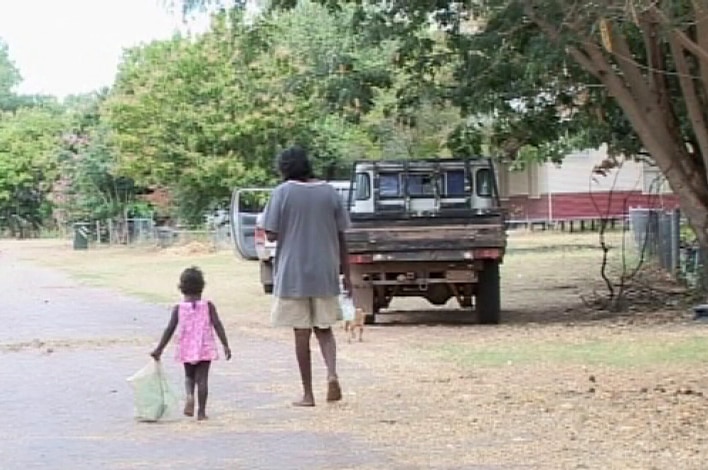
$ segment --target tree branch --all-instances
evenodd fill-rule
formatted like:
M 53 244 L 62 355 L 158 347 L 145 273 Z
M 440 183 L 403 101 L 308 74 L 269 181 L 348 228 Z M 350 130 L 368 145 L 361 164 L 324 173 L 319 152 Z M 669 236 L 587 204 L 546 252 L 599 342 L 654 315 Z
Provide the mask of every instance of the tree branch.
M 699 47 L 704 51 L 708 51 L 708 7 L 705 1 L 693 0 L 696 22 L 696 41 Z M 704 90 L 708 90 L 708 60 L 699 60 L 701 79 L 703 83 Z
M 637 101 L 647 104 L 655 101 L 652 96 L 649 90 L 650 84 L 640 69 L 635 59 L 624 34 L 618 32 L 613 22 L 607 21 L 607 28 L 610 36 L 610 40 L 612 48 L 611 53 L 622 73 L 623 77 L 629 88 L 630 93 L 634 96 Z M 654 86 L 658 85 L 654 80 Z
M 687 111 L 697 142 L 699 150 L 702 156 L 705 168 L 708 169 L 708 129 L 706 126 L 706 120 L 698 98 L 694 79 L 690 77 L 690 71 L 688 63 L 684 54 L 684 50 L 679 41 L 676 33 L 669 33 L 668 38 L 677 72 L 679 73 L 679 82 L 682 90 Z
M 708 49 L 703 48 L 689 37 L 686 33 L 674 26 L 670 18 L 655 4 L 648 8 L 662 24 L 669 27 L 671 31 L 675 32 L 677 36 L 677 40 L 681 43 L 682 46 L 696 56 L 701 61 L 708 61 Z

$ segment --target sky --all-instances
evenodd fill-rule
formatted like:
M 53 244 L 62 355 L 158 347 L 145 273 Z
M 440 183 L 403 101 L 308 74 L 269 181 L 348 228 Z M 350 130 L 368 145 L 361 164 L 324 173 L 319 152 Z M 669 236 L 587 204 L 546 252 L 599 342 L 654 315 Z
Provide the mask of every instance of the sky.
M 1 0 L 0 5 L 0 38 L 8 44 L 10 55 L 23 76 L 23 81 L 16 91 L 20 93 L 33 93 L 50 94 L 62 98 L 70 94 L 88 92 L 113 83 L 123 49 L 156 39 L 168 38 L 178 29 L 187 29 L 179 13 L 171 14 L 160 0 Z M 193 31 L 204 30 L 209 21 L 205 17 L 190 25 Z

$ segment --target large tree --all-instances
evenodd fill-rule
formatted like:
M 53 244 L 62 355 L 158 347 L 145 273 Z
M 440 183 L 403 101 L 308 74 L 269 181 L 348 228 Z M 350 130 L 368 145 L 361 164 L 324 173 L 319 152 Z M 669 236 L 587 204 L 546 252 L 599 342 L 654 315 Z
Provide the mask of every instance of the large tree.
M 14 88 L 20 83 L 21 79 L 19 71 L 9 56 L 9 50 L 6 43 L 0 38 L 0 110 L 6 110 L 11 104 L 15 97 Z
M 16 234 L 21 234 L 24 229 L 36 230 L 50 218 L 52 206 L 48 198 L 58 174 L 57 154 L 60 148 L 63 131 L 63 115 L 58 108 L 35 107 L 21 109 L 13 113 L 0 114 L 0 226 L 7 227 Z
M 355 158 L 368 153 L 372 146 L 372 134 L 359 125 L 363 116 L 374 110 L 377 91 L 390 85 L 390 45 L 368 46 L 351 28 L 351 11 L 332 16 L 321 5 L 306 3 L 291 11 L 268 15 L 249 22 L 238 9 L 215 14 L 210 30 L 196 37 L 176 37 L 127 51 L 120 66 L 116 82 L 103 108 L 103 114 L 112 131 L 112 137 L 117 146 L 120 171 L 142 185 L 168 187 L 175 194 L 183 216 L 198 221 L 204 211 L 227 200 L 233 187 L 274 182 L 273 158 L 286 144 L 299 143 L 310 147 L 318 171 L 323 172 L 343 158 Z

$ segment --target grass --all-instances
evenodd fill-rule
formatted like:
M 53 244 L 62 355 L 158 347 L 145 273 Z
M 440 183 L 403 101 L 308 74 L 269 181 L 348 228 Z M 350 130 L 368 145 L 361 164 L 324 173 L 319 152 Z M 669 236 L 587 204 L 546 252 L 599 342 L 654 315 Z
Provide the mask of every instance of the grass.
M 91 248 L 86 251 L 73 251 L 69 241 L 45 240 L 33 240 L 22 242 L 3 242 L 8 246 L 17 248 L 20 255 L 40 263 L 66 271 L 75 278 L 88 285 L 113 288 L 130 295 L 155 303 L 171 303 L 180 297 L 176 287 L 179 274 L 186 266 L 197 265 L 204 270 L 207 282 L 205 295 L 214 301 L 227 316 L 253 324 L 266 324 L 271 298 L 263 294 L 259 280 L 258 263 L 240 259 L 230 251 L 210 252 L 206 249 L 191 251 L 186 247 L 164 250 L 148 247 Z M 535 306 L 541 310 L 550 303 L 549 293 L 556 304 L 555 308 L 564 305 L 572 305 L 578 302 L 578 290 L 593 283 L 601 289 L 599 268 L 601 259 L 601 251 L 591 247 L 597 244 L 597 233 L 568 234 L 556 232 L 533 233 L 525 232 L 512 232 L 509 239 L 510 250 L 502 267 L 503 308 L 513 310 Z M 612 262 L 617 265 L 619 250 L 613 250 Z M 415 306 L 427 305 L 416 301 Z
M 62 270 L 85 285 L 113 288 L 123 293 L 157 304 L 172 304 L 181 297 L 177 287 L 179 275 L 184 268 L 194 265 L 198 266 L 205 272 L 206 282 L 205 296 L 214 301 L 226 322 L 248 325 L 266 325 L 271 298 L 263 294 L 259 279 L 258 263 L 241 260 L 229 251 L 213 253 L 207 250 L 194 252 L 186 249 L 160 250 L 153 248 L 98 248 L 85 251 L 73 251 L 66 242 L 41 240 L 25 242 L 4 242 L 4 248 L 15 249 L 21 257 L 46 266 Z
M 560 341 L 551 341 L 528 343 L 515 342 L 508 344 L 486 345 L 482 347 L 450 344 L 440 347 L 435 351 L 442 359 L 456 362 L 464 366 L 484 366 L 495 367 L 507 365 L 559 364 L 598 365 L 622 368 L 662 364 L 669 365 L 703 364 L 708 354 L 708 338 L 697 336 L 690 336 L 663 341 L 649 338 L 634 339 L 629 338 L 606 340 L 598 340 L 575 343 Z
M 188 246 L 164 250 L 148 247 L 92 248 L 86 251 L 73 251 L 70 242 L 53 240 L 34 240 L 22 242 L 2 242 L 0 249 L 12 250 L 20 256 L 63 271 L 87 285 L 112 288 L 152 303 L 169 305 L 180 299 L 177 284 L 180 272 L 188 266 L 197 265 L 204 270 L 207 282 L 205 296 L 214 301 L 227 324 L 254 327 L 266 327 L 269 323 L 270 296 L 264 294 L 259 279 L 258 262 L 240 260 L 232 251 L 210 252 L 205 245 L 202 250 L 190 250 Z M 511 323 L 543 321 L 560 312 L 575 309 L 580 302 L 579 296 L 595 289 L 602 293 L 604 288 L 600 278 L 601 251 L 588 247 L 597 241 L 597 233 L 574 234 L 548 233 L 514 233 L 510 236 L 509 247 L 522 249 L 508 254 L 502 267 L 502 292 L 503 310 L 515 313 Z M 453 344 L 441 352 L 446 358 L 474 364 L 499 365 L 511 361 L 516 363 L 569 361 L 574 362 L 590 361 L 614 364 L 645 363 L 666 354 L 677 357 L 692 357 L 687 345 L 649 344 L 638 353 L 636 345 L 599 341 L 576 344 L 566 344 L 554 338 L 543 344 L 493 344 L 481 349 Z M 404 301 L 404 308 L 426 308 L 428 304 L 423 301 Z M 620 250 L 613 250 L 612 262 L 616 269 Z M 708 347 L 701 343 L 697 347 L 703 353 Z

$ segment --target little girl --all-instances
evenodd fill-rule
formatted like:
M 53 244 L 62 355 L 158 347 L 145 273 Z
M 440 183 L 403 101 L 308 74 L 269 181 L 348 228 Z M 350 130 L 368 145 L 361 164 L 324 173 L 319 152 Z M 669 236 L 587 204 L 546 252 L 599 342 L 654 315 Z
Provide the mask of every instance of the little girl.
M 183 271 L 180 277 L 179 288 L 183 295 L 183 301 L 174 307 L 169 323 L 163 334 L 161 341 L 151 355 L 155 360 L 159 360 L 165 347 L 169 342 L 176 329 L 179 328 L 176 359 L 184 364 L 185 374 L 186 400 L 184 411 L 185 416 L 194 416 L 194 398 L 195 384 L 198 389 L 198 420 L 206 420 L 206 403 L 208 392 L 208 375 L 211 361 L 218 358 L 214 335 L 215 330 L 223 346 L 226 360 L 230 360 L 231 354 L 225 331 L 214 306 L 211 302 L 200 299 L 206 282 L 200 269 L 192 267 Z

